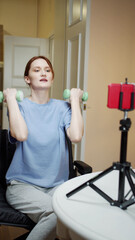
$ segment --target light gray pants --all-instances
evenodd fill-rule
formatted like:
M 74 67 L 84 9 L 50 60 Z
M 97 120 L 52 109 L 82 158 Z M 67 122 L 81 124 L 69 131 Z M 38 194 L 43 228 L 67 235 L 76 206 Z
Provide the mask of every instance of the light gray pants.
M 53 194 L 57 187 L 48 189 L 25 183 L 13 180 L 9 186 L 7 187 L 6 196 L 8 203 L 14 208 L 26 214 L 36 223 L 37 223 L 27 238 L 27 240 L 54 240 L 56 236 L 56 224 L 57 220 L 56 216 L 53 211 L 52 204 L 52 198 Z

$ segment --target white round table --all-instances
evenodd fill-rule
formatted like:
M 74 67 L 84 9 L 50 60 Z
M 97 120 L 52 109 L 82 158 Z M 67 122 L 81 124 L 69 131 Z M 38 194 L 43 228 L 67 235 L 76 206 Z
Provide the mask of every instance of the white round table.
M 67 198 L 66 194 L 81 184 L 89 180 L 93 177 L 99 173 L 93 173 L 77 177 L 66 182 L 59 187 L 55 192 L 53 198 L 53 205 L 54 211 L 58 218 L 67 228 L 67 232 L 63 238 L 69 240 L 69 239 L 78 240 L 82 239 L 95 240 L 135 240 L 135 204 L 131 205 L 125 210 L 120 209 L 119 207 L 113 206 L 102 197 L 90 187 L 88 186 L 79 191 L 73 195 L 71 197 Z M 96 180 L 96 185 L 105 192 L 112 198 L 117 201 L 118 197 L 118 171 L 112 171 L 112 172 L 103 177 L 97 181 Z M 58 225 L 58 235 L 62 237 L 63 228 Z M 129 188 L 128 183 L 126 182 L 125 186 L 126 192 Z

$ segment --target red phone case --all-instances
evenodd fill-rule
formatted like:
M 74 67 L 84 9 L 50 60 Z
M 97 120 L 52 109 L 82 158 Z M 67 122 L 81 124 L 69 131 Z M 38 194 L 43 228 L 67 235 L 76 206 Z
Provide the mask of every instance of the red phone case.
M 121 91 L 123 94 L 122 109 L 127 110 L 125 109 L 129 110 L 131 107 L 131 94 L 132 94 L 134 89 L 134 85 L 132 84 L 122 84 Z
M 131 97 L 133 92 L 135 95 L 135 88 L 134 84 L 109 84 L 108 87 L 108 100 L 107 107 L 112 108 L 120 109 L 120 96 L 121 98 L 122 96 L 121 101 L 122 99 L 121 110 L 130 110 L 131 108 Z M 133 108 L 135 108 L 135 97 L 134 100 L 134 104 Z
M 117 109 L 119 108 L 119 104 L 120 94 L 121 84 L 109 84 L 108 87 L 108 100 L 107 107 L 110 108 L 117 108 Z

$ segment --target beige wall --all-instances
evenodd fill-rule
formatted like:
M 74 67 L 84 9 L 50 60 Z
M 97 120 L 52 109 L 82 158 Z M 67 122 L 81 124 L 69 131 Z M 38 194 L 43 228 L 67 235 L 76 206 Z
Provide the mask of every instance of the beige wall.
M 32 37 L 47 38 L 51 36 L 54 32 L 54 0 L 0 0 L 0 24 L 3 25 L 5 35 L 6 34 L 13 35 L 15 36 Z
M 37 36 L 41 38 L 49 38 L 53 33 L 54 35 L 54 3 L 55 5 L 54 0 L 39 0 L 38 3 L 38 21 Z
M 37 0 L 0 0 L 0 24 L 3 25 L 5 35 L 6 34 L 17 36 L 32 37 L 36 37 L 37 35 Z
M 102 170 L 111 165 L 113 161 L 119 161 L 120 151 L 120 143 L 121 133 L 119 130 L 119 120 L 123 118 L 123 112 L 116 110 L 107 108 L 107 87 L 109 83 L 117 83 L 124 82 L 125 77 L 129 77 L 129 82 L 135 82 L 135 30 L 134 26 L 135 22 L 135 0 L 91 0 L 90 36 L 89 65 L 89 74 L 88 89 L 89 95 L 87 112 L 86 133 L 86 138 L 85 161 L 92 165 L 94 170 Z M 132 125 L 129 131 L 128 138 L 128 156 L 127 160 L 132 162 L 132 166 L 135 167 L 135 112 L 133 111 L 128 114 L 132 121 Z

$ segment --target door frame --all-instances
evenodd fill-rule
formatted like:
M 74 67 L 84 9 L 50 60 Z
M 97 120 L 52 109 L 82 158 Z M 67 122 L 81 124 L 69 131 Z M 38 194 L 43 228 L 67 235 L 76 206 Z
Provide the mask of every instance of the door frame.
M 85 43 L 85 47 L 84 64 L 84 85 L 83 87 L 84 91 L 87 91 L 88 83 L 88 74 L 89 58 L 89 53 L 90 37 L 90 16 L 91 4 L 91 0 L 87 0 L 87 11 L 86 22 L 86 26 Z M 86 132 L 86 111 L 83 111 L 84 125 L 84 136 L 82 140 L 81 151 L 81 160 L 85 161 L 84 160 L 85 152 L 85 148 Z

